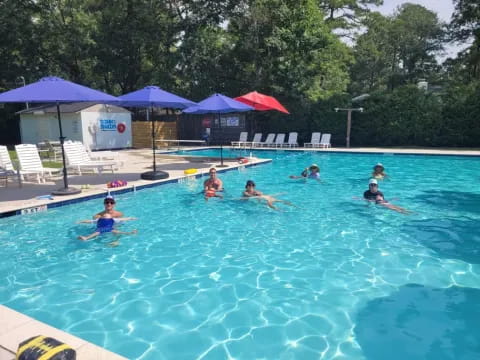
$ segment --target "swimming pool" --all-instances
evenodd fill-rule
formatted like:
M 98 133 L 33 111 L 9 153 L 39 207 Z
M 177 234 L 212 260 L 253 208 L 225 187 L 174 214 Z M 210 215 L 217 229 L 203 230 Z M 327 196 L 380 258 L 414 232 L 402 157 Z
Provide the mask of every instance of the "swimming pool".
M 109 235 L 85 244 L 75 239 L 77 235 L 91 233 L 91 225 L 74 223 L 102 209 L 101 201 L 95 200 L 53 209 L 48 212 L 0 219 L 0 303 L 133 359 L 355 359 L 478 359 L 480 352 L 480 238 L 480 190 L 477 185 L 480 172 L 480 160 L 476 158 L 287 152 L 257 152 L 258 156 L 274 158 L 272 163 L 220 174 L 226 188 L 225 199 L 205 202 L 200 194 L 202 179 L 167 185 L 117 196 L 117 209 L 140 220 L 122 225 L 124 230 L 139 229 L 137 236 L 122 236 L 118 247 L 105 246 L 113 239 Z M 392 178 L 379 184 L 387 199 L 416 213 L 408 216 L 351 199 L 366 190 L 371 167 L 381 161 Z M 255 179 L 258 189 L 294 203 L 298 208 L 279 205 L 283 211 L 277 212 L 253 201 L 237 201 L 247 179 Z M 288 175 L 297 174 L 312 162 L 321 166 L 322 183 L 289 180 Z

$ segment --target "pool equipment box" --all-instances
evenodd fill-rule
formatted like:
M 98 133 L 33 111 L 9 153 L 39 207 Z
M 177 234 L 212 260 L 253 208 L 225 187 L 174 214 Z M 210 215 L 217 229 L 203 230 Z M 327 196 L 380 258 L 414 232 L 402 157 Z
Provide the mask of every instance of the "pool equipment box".
M 63 133 L 66 138 L 75 141 L 80 141 L 93 150 L 114 149 L 128 148 L 132 146 L 131 112 L 119 106 L 90 103 L 73 103 L 71 104 L 61 104 L 60 108 L 61 112 Z M 59 131 L 56 110 L 56 106 L 41 106 L 19 112 L 20 116 L 21 143 L 29 143 L 36 144 L 46 140 L 59 141 Z

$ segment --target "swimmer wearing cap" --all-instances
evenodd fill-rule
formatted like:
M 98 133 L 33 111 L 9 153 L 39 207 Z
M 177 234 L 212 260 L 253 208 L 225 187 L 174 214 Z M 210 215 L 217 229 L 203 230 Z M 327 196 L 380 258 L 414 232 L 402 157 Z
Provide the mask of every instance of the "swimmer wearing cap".
M 105 214 L 109 214 L 112 218 L 119 218 L 123 217 L 123 213 L 114 209 L 115 208 L 115 204 L 116 202 L 113 196 L 109 195 L 104 199 L 104 210 L 100 212 L 93 216 L 93 219 L 97 219 L 101 217 Z
M 410 211 L 400 207 L 392 204 L 385 200 L 384 196 L 382 192 L 378 190 L 378 183 L 376 179 L 369 179 L 369 190 L 364 192 L 364 199 L 370 202 L 374 202 L 376 204 L 392 210 L 396 211 L 400 213 L 407 214 L 411 213 Z
M 382 180 L 387 177 L 387 174 L 383 171 L 385 170 L 383 165 L 381 163 L 377 163 L 373 168 L 372 178 Z
M 300 176 L 290 175 L 289 178 L 294 179 L 307 179 L 305 178 L 320 180 L 320 169 L 318 165 L 314 164 L 311 165 L 311 166 L 303 170 Z

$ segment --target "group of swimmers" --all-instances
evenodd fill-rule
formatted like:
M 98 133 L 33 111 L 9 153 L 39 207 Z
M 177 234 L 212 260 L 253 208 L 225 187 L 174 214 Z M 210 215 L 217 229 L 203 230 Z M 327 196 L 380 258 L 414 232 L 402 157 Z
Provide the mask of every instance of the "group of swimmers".
M 121 222 L 128 221 L 137 219 L 130 217 L 123 217 L 122 213 L 114 209 L 115 203 L 115 199 L 109 195 L 104 200 L 104 210 L 94 215 L 93 220 L 84 220 L 79 223 L 96 223 L 96 228 L 94 232 L 89 235 L 77 237 L 82 241 L 86 241 L 96 237 L 103 233 L 111 232 L 115 234 L 135 234 L 138 230 L 133 230 L 129 232 L 125 232 L 115 229 L 115 224 Z M 408 214 L 409 211 L 398 206 L 392 204 L 387 201 L 378 186 L 378 180 L 382 180 L 388 177 L 382 164 L 378 163 L 374 167 L 372 175 L 369 181 L 369 189 L 364 192 L 363 199 L 367 201 L 401 213 Z M 291 206 L 296 206 L 290 202 L 275 198 L 274 195 L 268 195 L 256 190 L 256 186 L 254 180 L 248 180 L 242 193 L 240 200 L 256 199 L 263 202 L 271 209 L 278 210 L 274 203 L 282 203 Z M 224 189 L 222 180 L 217 177 L 217 171 L 214 167 L 209 170 L 209 177 L 204 183 L 203 193 L 206 200 L 213 197 L 223 198 L 222 193 Z M 313 164 L 301 172 L 300 176 L 290 175 L 289 178 L 294 179 L 312 179 L 320 181 L 320 168 L 317 164 Z
M 407 214 L 409 211 L 398 206 L 392 204 L 387 201 L 382 193 L 378 188 L 378 180 L 382 180 L 388 177 L 382 164 L 379 163 L 374 166 L 371 178 L 369 181 L 369 189 L 363 193 L 363 199 L 367 201 L 401 213 Z M 294 206 L 291 202 L 277 199 L 272 195 L 267 195 L 255 189 L 255 184 L 253 180 L 248 180 L 245 187 L 245 191 L 243 191 L 241 200 L 246 200 L 250 198 L 256 198 L 266 203 L 268 207 L 277 210 L 274 204 L 276 202 Z M 206 200 L 213 197 L 223 198 L 223 182 L 217 176 L 217 172 L 215 168 L 210 168 L 209 173 L 210 177 L 204 182 L 204 195 Z M 317 164 L 313 164 L 303 170 L 299 176 L 294 175 L 290 175 L 289 178 L 294 179 L 312 179 L 320 181 L 320 168 Z

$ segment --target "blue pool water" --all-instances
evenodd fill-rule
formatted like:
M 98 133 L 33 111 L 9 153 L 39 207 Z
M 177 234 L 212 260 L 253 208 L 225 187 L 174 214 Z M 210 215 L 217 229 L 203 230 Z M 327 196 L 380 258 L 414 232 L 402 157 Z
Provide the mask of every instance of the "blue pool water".
M 372 155 L 257 152 L 258 156 L 273 158 L 273 163 L 220 174 L 226 186 L 225 199 L 205 202 L 199 193 L 204 179 L 162 186 L 117 197 L 117 208 L 129 216 L 137 216 L 139 220 L 121 225 L 124 230 L 138 229 L 138 235 L 121 236 L 118 247 L 107 246 L 115 237 L 107 235 L 85 244 L 75 239 L 92 231 L 91 225 L 75 223 L 102 209 L 102 201 L 95 200 L 54 209 L 44 213 L 0 219 L 0 303 L 133 359 L 366 359 L 370 360 L 399 359 L 478 359 L 480 355 L 480 196 L 480 160 L 475 158 Z M 372 165 L 381 161 L 392 178 L 379 184 L 387 199 L 414 212 L 408 216 L 351 199 L 365 192 Z M 255 179 L 258 189 L 294 203 L 298 208 L 280 204 L 282 211 L 274 211 L 253 200 L 245 202 L 237 200 L 247 179 Z M 288 175 L 297 174 L 312 162 L 321 166 L 322 183 L 289 180 Z

